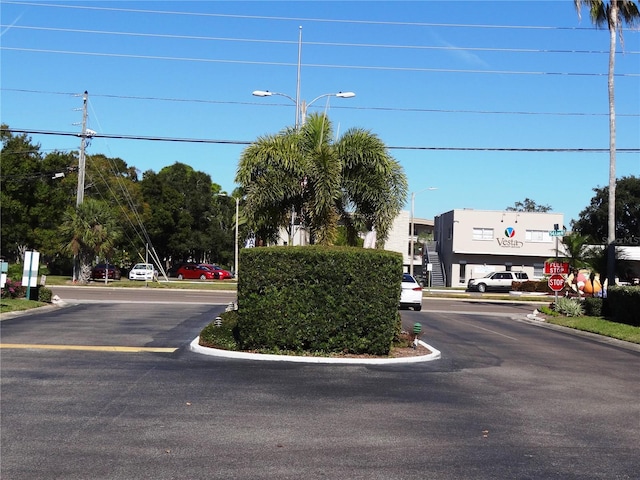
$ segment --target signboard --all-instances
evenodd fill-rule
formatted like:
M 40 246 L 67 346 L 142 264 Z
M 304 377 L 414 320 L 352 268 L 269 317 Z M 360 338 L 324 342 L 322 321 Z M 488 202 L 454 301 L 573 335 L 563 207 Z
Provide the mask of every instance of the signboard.
M 544 262 L 544 274 L 550 275 L 561 274 L 565 275 L 569 274 L 569 262 Z
M 560 237 L 564 236 L 565 232 L 564 230 L 551 230 L 550 232 L 549 230 L 549 235 L 553 237 Z
M 24 258 L 24 264 L 22 280 L 22 286 L 29 288 L 30 287 L 37 287 L 37 278 L 39 267 L 39 252 L 35 251 L 26 251 Z
M 565 278 L 561 275 L 557 274 L 551 276 L 548 281 L 548 284 L 552 291 L 557 292 L 561 291 L 564 287 L 565 283 Z

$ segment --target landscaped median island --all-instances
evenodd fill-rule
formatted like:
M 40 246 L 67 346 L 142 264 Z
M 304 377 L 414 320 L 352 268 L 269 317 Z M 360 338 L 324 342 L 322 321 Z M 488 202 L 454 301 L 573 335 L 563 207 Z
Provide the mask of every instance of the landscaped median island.
M 402 358 L 431 354 L 425 344 L 413 345 L 414 336 L 401 330 L 401 318 L 398 310 L 402 272 L 402 256 L 398 253 L 372 249 L 341 247 L 308 246 L 304 247 L 268 247 L 256 249 L 246 249 L 241 252 L 242 273 L 238 285 L 238 309 L 226 312 L 203 330 L 200 336 L 199 345 L 231 351 L 272 355 L 334 358 Z

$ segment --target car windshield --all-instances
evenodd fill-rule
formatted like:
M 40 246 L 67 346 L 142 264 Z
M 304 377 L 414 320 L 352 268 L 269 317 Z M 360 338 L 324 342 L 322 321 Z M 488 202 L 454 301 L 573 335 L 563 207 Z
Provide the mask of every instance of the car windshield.
M 134 269 L 143 270 L 147 270 L 152 268 L 150 264 L 137 264 L 132 268 Z

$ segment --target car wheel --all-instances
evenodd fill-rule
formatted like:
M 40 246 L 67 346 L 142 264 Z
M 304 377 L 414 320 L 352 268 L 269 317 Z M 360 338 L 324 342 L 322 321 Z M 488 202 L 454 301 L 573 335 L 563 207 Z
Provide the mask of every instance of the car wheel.
M 482 283 L 479 283 L 477 287 L 479 292 L 482 293 L 486 292 L 486 285 Z
M 183 280 L 183 276 L 182 274 L 178 274 L 177 278 L 179 279 L 177 280 Z
M 414 306 L 414 311 L 421 311 L 422 307 L 422 305 L 418 304 Z
M 202 274 L 200 277 L 200 280 L 206 280 L 206 275 Z

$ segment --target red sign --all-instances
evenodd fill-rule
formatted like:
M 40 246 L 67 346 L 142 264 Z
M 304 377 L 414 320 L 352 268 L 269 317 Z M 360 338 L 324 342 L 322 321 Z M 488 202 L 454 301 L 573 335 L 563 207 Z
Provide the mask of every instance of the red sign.
M 564 287 L 565 283 L 565 279 L 562 275 L 556 274 L 557 275 L 552 275 L 548 280 L 548 285 L 551 289 L 552 291 L 557 292 L 561 291 Z
M 544 273 L 550 275 L 562 274 L 565 275 L 569 274 L 569 263 L 563 262 L 545 262 L 544 267 Z

